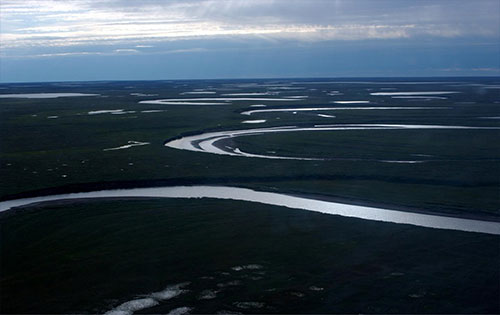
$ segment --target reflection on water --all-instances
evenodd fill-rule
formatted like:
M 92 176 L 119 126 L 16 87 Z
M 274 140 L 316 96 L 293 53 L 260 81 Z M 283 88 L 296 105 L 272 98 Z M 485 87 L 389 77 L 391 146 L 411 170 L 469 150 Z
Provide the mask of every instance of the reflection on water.
M 172 187 L 138 188 L 133 189 L 107 190 L 29 198 L 0 202 L 0 212 L 16 207 L 39 202 L 69 199 L 115 197 L 143 197 L 166 198 L 206 198 L 227 199 L 254 202 L 291 208 L 369 220 L 415 225 L 423 227 L 494 234 L 500 235 L 500 223 L 493 222 L 425 214 L 346 204 L 287 195 L 283 194 L 258 191 L 243 188 L 214 186 L 176 186 Z
M 304 131 L 335 131 L 358 130 L 415 130 L 419 129 L 430 130 L 462 130 L 466 129 L 477 130 L 500 129 L 496 127 L 455 126 L 449 125 L 420 125 L 398 124 L 329 124 L 327 125 L 315 125 L 311 127 L 284 126 L 278 127 L 263 128 L 240 130 L 230 130 L 206 133 L 182 137 L 165 143 L 165 146 L 172 148 L 191 151 L 233 156 L 272 159 L 303 160 L 326 160 L 326 159 L 264 155 L 252 154 L 241 151 L 239 148 L 220 147 L 215 144 L 219 141 L 230 138 L 265 134 L 270 133 L 295 132 Z M 379 162 L 386 162 L 384 159 Z

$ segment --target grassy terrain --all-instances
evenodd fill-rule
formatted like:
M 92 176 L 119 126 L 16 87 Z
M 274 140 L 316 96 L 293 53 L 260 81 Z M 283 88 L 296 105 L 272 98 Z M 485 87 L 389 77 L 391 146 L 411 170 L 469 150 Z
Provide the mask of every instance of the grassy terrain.
M 0 94 L 56 92 L 96 93 L 101 96 L 46 99 L 0 99 L 0 200 L 60 193 L 116 188 L 203 184 L 230 185 L 291 194 L 304 194 L 351 203 L 496 220 L 500 217 L 500 149 L 497 130 L 414 130 L 318 132 L 271 134 L 230 139 L 225 142 L 250 153 L 329 158 L 324 161 L 273 160 L 226 156 L 172 149 L 163 145 L 167 139 L 209 131 L 292 125 L 309 126 L 316 124 L 426 124 L 500 127 L 500 120 L 482 117 L 500 117 L 498 89 L 485 89 L 484 85 L 499 84 L 500 78 L 452 78 L 464 84 L 453 83 L 406 85 L 393 83 L 371 84 L 341 83 L 297 84 L 302 90 L 277 90 L 280 94 L 268 97 L 309 96 L 294 102 L 241 101 L 222 106 L 174 106 L 138 104 L 142 100 L 167 98 L 220 97 L 223 93 L 266 92 L 272 82 L 262 80 L 115 82 L 90 82 L 0 85 Z M 94 200 L 33 206 L 0 215 L 0 313 L 102 313 L 132 299 L 145 296 L 173 284 L 189 281 L 188 292 L 142 312 L 165 313 L 179 306 L 195 307 L 193 312 L 212 313 L 223 310 L 251 313 L 499 313 L 499 236 L 421 228 L 339 217 L 244 202 L 213 200 Z M 394 111 L 343 111 L 266 113 L 244 116 L 239 113 L 264 102 L 269 107 L 365 106 L 333 104 L 334 100 L 370 100 L 370 106 L 424 106 L 430 109 Z M 458 91 L 445 99 L 413 100 L 370 95 L 370 92 L 394 91 Z M 105 114 L 89 115 L 90 111 L 119 109 L 130 112 L 120 115 Z M 151 143 L 122 150 L 104 150 L 126 145 L 130 140 Z M 214 300 L 198 300 L 204 290 L 220 290 Z M 190 95 L 181 93 L 216 88 L 216 95 Z M 262 269 L 237 271 L 231 268 L 251 264 L 262 265 Z M 381 160 L 426 160 L 415 164 L 386 163 Z M 267 119 L 265 124 L 243 125 L 243 119 Z M 334 89 L 344 94 L 336 96 L 327 95 Z M 319 113 L 332 114 L 335 118 L 318 117 Z M 130 93 L 156 94 L 149 96 L 135 96 Z M 237 302 L 260 302 L 250 306 Z M 277 83 L 293 84 L 288 79 Z M 149 113 L 144 110 L 165 110 Z
M 169 285 L 189 281 L 189 292 L 143 312 L 163 313 L 180 306 L 193 307 L 195 313 L 212 313 L 223 310 L 257 313 L 498 313 L 500 309 L 497 297 L 500 293 L 499 276 L 500 253 L 498 249 L 499 237 L 474 233 L 445 231 L 339 217 L 264 205 L 232 201 L 171 199 L 167 200 L 89 201 L 77 203 L 62 203 L 28 208 L 13 215 L 1 217 L 1 313 L 102 313 L 122 303 L 163 289 Z M 221 290 L 213 300 L 198 300 L 203 290 Z M 258 307 L 243 309 L 234 303 L 247 301 L 264 303 Z M 236 271 L 231 267 L 259 264 L 262 269 Z
M 21 85 L 7 85 L 7 92 L 68 92 L 97 93 L 106 97 L 93 97 L 46 99 L 0 99 L 0 178 L 0 199 L 59 192 L 89 190 L 96 188 L 173 184 L 228 184 L 285 191 L 292 187 L 294 192 L 317 193 L 336 197 L 397 206 L 405 206 L 437 212 L 480 213 L 499 214 L 498 189 L 500 183 L 498 130 L 457 130 L 357 131 L 278 134 L 240 138 L 233 140 L 242 150 L 255 153 L 273 151 L 283 155 L 365 159 L 360 161 L 280 161 L 222 156 L 169 149 L 162 146 L 165 140 L 187 134 L 211 130 L 242 129 L 250 126 L 241 124 L 241 120 L 266 118 L 268 122 L 257 127 L 272 126 L 347 123 L 439 124 L 477 126 L 500 126 L 498 119 L 482 119 L 478 117 L 498 116 L 498 95 L 494 89 L 481 89 L 476 86 L 451 87 L 445 82 L 441 85 L 388 85 L 338 84 L 307 85 L 307 90 L 283 91 L 278 97 L 307 94 L 309 98 L 291 102 L 269 102 L 268 107 L 313 106 L 350 106 L 330 104 L 333 100 L 372 100 L 375 106 L 403 106 L 450 107 L 441 110 L 375 111 L 335 111 L 336 119 L 323 118 L 312 112 L 255 114 L 249 117 L 238 114 L 258 102 L 242 101 L 226 106 L 173 106 L 138 104 L 139 100 L 165 98 L 213 97 L 226 93 L 267 91 L 265 87 L 238 87 L 239 81 L 159 81 L 155 82 L 122 82 L 82 83 L 74 87 L 44 84 L 28 88 Z M 455 90 L 462 93 L 452 94 L 445 100 L 417 101 L 370 95 L 371 92 L 394 86 L 403 91 Z M 388 164 L 371 160 L 429 159 L 434 161 L 421 164 Z M 218 95 L 181 95 L 185 92 L 207 87 L 218 88 Z M 151 143 L 125 150 L 107 151 L 102 150 L 127 144 L 131 140 Z M 122 109 L 136 113 L 88 115 L 88 111 Z M 326 91 L 339 90 L 345 94 L 339 96 L 327 96 Z M 137 97 L 130 93 L 158 94 L 157 96 Z M 477 83 L 489 84 L 493 79 L 478 79 Z M 166 110 L 158 113 L 140 113 L 152 109 Z M 427 159 L 413 154 L 434 155 Z

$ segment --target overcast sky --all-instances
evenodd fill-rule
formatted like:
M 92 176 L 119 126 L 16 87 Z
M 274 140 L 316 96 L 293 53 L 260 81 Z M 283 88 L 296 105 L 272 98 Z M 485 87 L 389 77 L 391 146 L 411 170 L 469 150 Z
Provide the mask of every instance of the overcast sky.
M 400 76 L 423 76 L 500 75 L 500 0 L 442 0 L 438 1 L 382 0 L 190 0 L 39 0 L 0 0 L 0 82 L 30 81 L 172 79 L 224 78 Z

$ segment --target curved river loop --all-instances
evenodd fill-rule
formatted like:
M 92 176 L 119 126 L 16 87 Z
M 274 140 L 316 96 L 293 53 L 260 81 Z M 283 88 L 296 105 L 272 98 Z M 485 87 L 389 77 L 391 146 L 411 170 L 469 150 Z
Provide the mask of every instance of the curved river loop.
M 423 227 L 493 234 L 500 235 L 500 222 L 495 222 L 426 214 L 339 203 L 284 194 L 259 191 L 235 187 L 207 186 L 171 186 L 165 187 L 107 190 L 55 195 L 21 199 L 0 202 L 0 211 L 5 211 L 17 207 L 30 205 L 36 203 L 63 200 L 74 200 L 84 198 L 136 197 L 167 198 L 207 198 L 226 199 L 260 203 L 329 214 L 357 218 L 361 219 L 414 225 Z M 270 159 L 301 160 L 327 160 L 322 158 L 316 158 L 253 154 L 245 152 L 237 148 L 219 145 L 220 141 L 231 138 L 261 135 L 272 133 L 311 132 L 332 131 L 339 132 L 350 130 L 414 130 L 421 129 L 434 130 L 483 129 L 500 129 L 495 127 L 483 127 L 452 125 L 373 124 L 323 124 L 306 127 L 290 126 L 229 130 L 204 133 L 176 138 L 165 143 L 166 147 L 189 151 L 240 157 Z M 294 108 L 251 110 L 240 113 L 246 115 L 268 112 L 295 111 L 336 110 L 405 110 L 422 109 L 422 107 L 372 107 L 330 108 Z M 200 105 L 214 104 L 213 102 L 227 101 L 248 100 L 248 98 L 192 98 L 193 104 Z M 190 105 L 189 99 L 169 99 L 144 101 L 140 103 L 156 104 Z M 380 161 L 383 162 L 418 163 L 422 161 Z M 289 101 L 297 101 L 298 97 L 285 99 Z M 268 98 L 256 98 L 260 101 L 268 101 Z

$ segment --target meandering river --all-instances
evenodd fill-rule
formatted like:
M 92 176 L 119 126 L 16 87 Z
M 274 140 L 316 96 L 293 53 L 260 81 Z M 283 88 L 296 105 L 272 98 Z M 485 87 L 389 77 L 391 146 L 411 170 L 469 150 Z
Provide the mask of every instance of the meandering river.
M 385 209 L 380 208 L 346 204 L 276 193 L 267 192 L 235 187 L 213 186 L 172 186 L 168 187 L 142 188 L 110 190 L 55 195 L 21 199 L 0 202 L 0 211 L 5 211 L 17 207 L 42 202 L 88 198 L 150 197 L 155 198 L 210 198 L 235 200 L 260 203 L 329 214 L 370 220 L 403 224 L 409 224 L 423 227 L 492 234 L 500 235 L 500 222 L 495 222 L 467 219 Z

